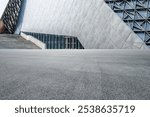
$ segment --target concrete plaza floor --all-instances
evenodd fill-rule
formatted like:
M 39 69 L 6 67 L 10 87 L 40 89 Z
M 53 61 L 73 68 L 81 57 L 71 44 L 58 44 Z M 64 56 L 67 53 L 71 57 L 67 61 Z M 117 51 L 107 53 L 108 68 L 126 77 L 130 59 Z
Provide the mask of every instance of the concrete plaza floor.
M 110 100 L 108 99 L 117 100 L 132 99 L 139 100 L 150 99 L 150 50 L 51 50 L 47 51 L 39 50 L 0 50 L 0 99 L 3 100 L 9 99 L 18 100 L 26 99 L 31 100 L 35 99 L 46 100 L 55 100 L 59 99 L 64 100 L 94 100 L 103 99 Z
M 0 34 L 0 49 L 39 49 L 39 47 L 38 47 L 34 44 L 31 42 L 24 39 L 19 35 L 5 34 Z

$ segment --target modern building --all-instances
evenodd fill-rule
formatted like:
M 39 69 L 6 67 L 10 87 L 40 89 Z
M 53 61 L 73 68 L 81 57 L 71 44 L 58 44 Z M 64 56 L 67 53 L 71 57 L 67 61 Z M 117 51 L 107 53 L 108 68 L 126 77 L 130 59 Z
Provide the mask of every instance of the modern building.
M 42 0 L 0 0 L 0 4 L 2 4 L 0 8 L 0 16 L 4 23 L 5 27 L 5 33 L 10 33 L 31 35 L 46 44 L 46 48 L 51 49 L 146 49 L 150 43 L 150 1 L 148 0 L 93 0 L 95 1 L 89 0 Z
M 139 37 L 148 45 L 150 45 L 150 1 L 148 0 L 105 0 L 106 2 L 123 20 Z
M 149 12 L 150 8 L 150 0 L 0 0 L 0 32 L 5 33 L 0 35 L 0 100 L 150 100 L 150 53 L 149 47 L 150 21 L 150 16 Z M 45 50 L 45 48 L 50 49 L 56 49 L 54 50 Z

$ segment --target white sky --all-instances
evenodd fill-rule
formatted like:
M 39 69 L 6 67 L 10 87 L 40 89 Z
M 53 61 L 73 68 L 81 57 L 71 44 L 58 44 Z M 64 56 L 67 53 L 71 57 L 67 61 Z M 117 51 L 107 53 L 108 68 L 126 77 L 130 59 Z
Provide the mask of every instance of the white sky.
M 0 0 L 0 19 L 4 11 L 9 0 Z

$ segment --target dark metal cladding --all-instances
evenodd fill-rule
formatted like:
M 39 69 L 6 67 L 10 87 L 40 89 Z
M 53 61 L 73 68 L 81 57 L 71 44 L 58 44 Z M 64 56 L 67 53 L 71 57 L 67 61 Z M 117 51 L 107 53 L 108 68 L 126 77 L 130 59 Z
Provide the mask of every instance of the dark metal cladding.
M 46 34 L 40 33 L 26 32 L 22 32 L 28 35 L 30 35 L 36 38 L 46 44 L 48 50 L 49 49 L 84 49 L 84 48 L 80 42 L 77 37 L 68 36 L 60 35 Z
M 114 11 L 115 12 L 120 16 L 127 25 L 129 25 L 134 32 L 148 45 L 150 45 L 150 0 L 105 0 L 106 2 Z
M 9 1 L 5 10 L 3 14 L 2 19 L 4 23 L 5 27 L 6 28 L 5 33 L 9 33 L 12 34 L 16 31 L 15 30 L 17 23 L 21 7 L 22 3 L 23 0 L 9 0 Z

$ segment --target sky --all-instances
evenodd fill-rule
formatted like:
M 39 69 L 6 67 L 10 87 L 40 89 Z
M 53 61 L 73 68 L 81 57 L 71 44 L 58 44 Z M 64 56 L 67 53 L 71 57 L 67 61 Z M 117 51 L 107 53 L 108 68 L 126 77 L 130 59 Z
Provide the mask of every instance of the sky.
M 9 0 L 0 0 L 0 19 L 4 11 Z

